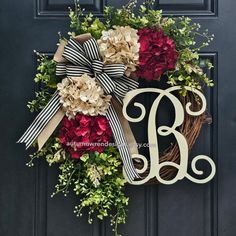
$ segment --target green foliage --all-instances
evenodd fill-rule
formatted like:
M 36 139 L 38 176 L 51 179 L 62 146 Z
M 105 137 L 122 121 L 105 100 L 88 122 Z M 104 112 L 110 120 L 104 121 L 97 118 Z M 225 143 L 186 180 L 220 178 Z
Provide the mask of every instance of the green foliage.
M 60 80 L 56 75 L 56 63 L 53 59 L 49 59 L 48 56 L 39 53 L 35 51 L 35 52 L 38 57 L 38 62 L 39 64 L 37 68 L 38 73 L 36 75 L 34 79 L 35 82 L 39 84 L 39 86 L 43 88 L 41 91 L 36 91 L 35 94 L 35 99 L 32 99 L 34 100 L 28 102 L 27 106 L 31 112 L 39 111 L 43 109 L 50 99 L 51 97 L 52 92 L 57 88 L 57 84 Z
M 62 192 L 65 196 L 69 193 L 69 189 L 73 189 L 77 195 L 81 197 L 79 205 L 75 207 L 75 212 L 77 216 L 82 216 L 84 208 L 88 208 L 88 222 L 93 223 L 93 217 L 96 213 L 98 219 L 102 220 L 106 217 L 110 216 L 111 223 L 117 236 L 117 226 L 122 223 L 125 223 L 126 215 L 126 207 L 128 204 L 128 200 L 123 191 L 125 183 L 126 182 L 122 174 L 121 168 L 121 160 L 118 151 L 114 148 L 110 147 L 103 153 L 97 153 L 84 154 L 79 161 L 70 159 L 66 159 L 66 161 L 59 166 L 61 172 L 59 176 L 59 182 L 56 186 L 56 191 L 52 196 L 60 192 Z
M 74 36 L 79 35 L 77 34 L 89 33 L 95 38 L 97 39 L 101 37 L 103 29 L 104 30 L 106 30 L 105 26 L 101 20 L 97 18 L 93 19 L 93 14 L 91 13 L 87 15 L 84 15 L 84 10 L 82 9 L 81 8 L 77 1 L 75 1 L 75 8 L 74 12 L 70 7 L 70 12 L 69 16 L 71 23 L 70 22 L 70 27 L 73 31 L 74 32 L 69 32 L 69 35 Z
M 46 87 L 56 89 L 58 81 L 58 77 L 56 75 L 56 63 L 53 59 L 49 59 L 48 56 L 36 52 L 38 59 L 39 65 L 37 69 L 38 73 L 36 75 L 35 79 L 34 79 L 36 83 L 40 83 L 46 86 Z
M 69 158 L 68 157 L 66 154 L 65 150 L 62 147 L 60 143 L 58 138 L 54 136 L 53 134 L 45 144 L 41 150 L 35 152 L 34 154 L 30 155 L 30 160 L 27 164 L 27 166 L 31 167 L 34 166 L 34 160 L 37 159 L 41 158 L 45 158 L 48 163 L 50 166 L 55 163 L 59 163 L 64 161 Z M 37 146 L 36 142 L 32 145 L 35 147 Z
M 35 99 L 32 99 L 34 100 L 28 102 L 27 107 L 29 108 L 30 112 L 36 112 L 42 110 L 46 105 L 51 97 L 51 93 L 49 93 L 48 89 L 47 89 L 40 91 L 36 91 L 35 94 Z
M 172 86 L 180 85 L 182 88 L 181 92 L 180 90 L 181 95 L 185 96 L 187 91 L 186 92 L 185 86 L 188 86 L 195 89 L 201 90 L 204 84 L 210 87 L 214 85 L 212 80 L 209 80 L 206 73 L 204 73 L 204 71 L 200 66 L 200 61 L 198 53 L 188 48 L 187 48 L 180 51 L 179 52 L 178 59 L 176 67 L 176 69 L 167 73 L 168 77 L 168 83 Z M 205 60 L 205 65 L 210 69 L 212 68 L 212 64 L 207 60 Z
M 162 10 L 153 10 L 153 1 L 147 1 L 142 5 L 141 5 L 139 9 L 139 13 L 137 16 L 134 12 L 136 8 L 137 1 L 135 0 L 131 0 L 128 4 L 124 6 L 120 9 L 116 9 L 116 8 L 110 6 L 105 8 L 104 12 L 104 16 L 106 24 L 106 28 L 108 29 L 115 25 L 123 26 L 127 26 L 128 25 L 134 28 L 138 29 L 146 27 L 150 27 L 157 26 L 160 24 Z
M 194 23 L 189 17 L 167 18 L 163 18 L 161 10 L 153 10 L 155 0 L 147 0 L 139 7 L 138 14 L 135 14 L 137 0 L 130 0 L 127 5 L 124 6 L 120 9 L 115 9 L 113 6 L 105 7 L 104 14 L 104 24 L 98 19 L 93 20 L 93 14 L 85 15 L 83 13 L 77 2 L 75 11 L 71 10 L 70 14 L 72 30 L 74 28 L 76 33 L 72 33 L 72 34 L 89 32 L 97 38 L 101 35 L 103 30 L 110 30 L 114 25 L 123 26 L 128 25 L 136 29 L 147 27 L 155 28 L 157 30 L 163 29 L 164 33 L 174 40 L 178 56 L 176 67 L 176 70 L 166 72 L 168 79 L 167 83 L 173 86 L 179 85 L 183 88 L 180 92 L 184 97 L 186 93 L 185 85 L 195 89 L 202 89 L 202 85 L 213 86 L 213 81 L 209 80 L 200 66 L 200 61 L 198 52 L 203 48 L 208 46 L 213 39 L 215 35 L 209 35 L 208 30 L 202 31 L 200 24 Z M 212 67 L 212 63 L 206 61 L 206 64 L 210 70 Z M 84 15 L 84 19 L 79 19 Z
M 200 66 L 200 61 L 198 52 L 203 48 L 209 45 L 209 44 L 213 39 L 214 35 L 209 35 L 207 30 L 201 32 L 200 29 L 201 28 L 200 24 L 193 23 L 191 19 L 187 17 L 180 17 L 176 19 L 167 18 L 162 20 L 162 27 L 165 33 L 175 41 L 175 45 L 178 53 L 178 58 L 176 68 L 174 71 L 167 72 L 168 78 L 168 83 L 172 86 L 179 85 L 183 87 L 180 93 L 184 96 L 186 95 L 185 85 L 195 89 L 201 89 L 204 84 L 208 86 L 213 86 L 213 81 L 208 79 L 206 74 Z M 208 67 L 209 70 L 214 66 L 208 61 L 204 62 Z M 198 47 L 196 45 L 198 41 Z

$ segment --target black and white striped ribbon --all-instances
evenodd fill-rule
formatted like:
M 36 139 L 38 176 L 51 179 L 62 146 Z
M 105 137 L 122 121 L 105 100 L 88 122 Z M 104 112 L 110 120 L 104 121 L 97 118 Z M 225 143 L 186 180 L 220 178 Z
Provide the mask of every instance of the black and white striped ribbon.
M 107 112 L 106 116 L 109 121 L 113 134 L 114 139 L 119 151 L 120 155 L 122 159 L 123 164 L 123 168 L 129 180 L 130 181 L 131 181 L 137 178 L 140 178 L 139 174 L 137 173 L 133 164 L 132 157 L 132 156 L 128 147 L 126 138 L 125 137 L 124 132 L 121 125 L 120 121 L 116 112 L 112 105 L 110 106 Z
M 39 135 L 43 130 L 48 123 L 53 117 L 60 108 L 61 107 L 60 98 L 58 92 L 59 91 L 56 91 L 53 96 L 48 103 L 44 108 L 38 115 L 33 122 L 25 132 L 22 136 L 17 142 L 20 143 L 25 143 L 26 147 L 27 150 L 37 138 Z
M 61 76 L 78 77 L 86 73 L 91 76 L 95 76 L 103 88 L 106 94 L 113 94 L 121 104 L 124 97 L 128 91 L 138 88 L 138 82 L 135 81 L 129 78 L 125 78 L 124 75 L 125 68 L 123 64 L 104 65 L 100 58 L 100 56 L 97 41 L 93 38 L 82 44 L 78 43 L 75 39 L 70 39 L 64 49 L 63 57 L 70 63 L 58 63 L 56 69 L 56 75 Z M 136 178 L 140 178 L 133 164 L 132 157 L 119 119 L 113 106 L 111 105 L 108 110 L 107 115 L 113 134 L 116 143 L 122 159 L 126 176 L 130 182 Z M 53 116 L 54 116 L 61 106 L 60 99 L 58 92 L 56 92 L 45 108 L 40 113 L 18 142 L 25 143 L 27 148 L 33 143 Z

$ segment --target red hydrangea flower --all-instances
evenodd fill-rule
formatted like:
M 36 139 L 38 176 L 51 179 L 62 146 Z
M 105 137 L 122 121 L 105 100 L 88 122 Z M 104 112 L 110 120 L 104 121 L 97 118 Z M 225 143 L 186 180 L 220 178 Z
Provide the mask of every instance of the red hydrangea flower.
M 106 144 L 112 141 L 112 132 L 107 119 L 105 116 L 95 116 L 95 117 L 78 114 L 75 118 L 70 120 L 65 117 L 62 122 L 62 126 L 59 132 L 58 139 L 59 137 L 60 142 L 66 149 L 70 153 L 71 157 L 77 159 L 81 157 L 85 153 L 98 151 L 96 152 L 103 152 L 105 148 L 105 144 Z
M 160 79 L 160 76 L 165 72 L 169 70 L 174 70 L 177 58 L 177 53 L 175 47 L 174 40 L 164 35 L 162 30 L 157 31 L 153 29 L 147 28 L 143 28 L 138 31 L 140 47 L 139 54 L 139 65 L 137 69 L 137 75 L 148 80 L 155 80 Z

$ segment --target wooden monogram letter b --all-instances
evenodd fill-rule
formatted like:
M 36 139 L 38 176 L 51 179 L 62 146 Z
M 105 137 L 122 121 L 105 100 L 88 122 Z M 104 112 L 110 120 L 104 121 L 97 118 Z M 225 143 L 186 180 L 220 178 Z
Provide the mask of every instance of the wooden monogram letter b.
M 143 163 L 143 168 L 137 172 L 141 174 L 148 170 L 149 173 L 146 177 L 139 180 L 132 181 L 131 184 L 136 185 L 141 185 L 156 177 L 159 182 L 165 184 L 173 184 L 186 177 L 191 181 L 200 184 L 206 183 L 212 179 L 217 171 L 214 162 L 210 157 L 203 155 L 199 155 L 193 158 L 191 164 L 192 172 L 200 176 L 204 173 L 196 168 L 197 161 L 204 160 L 208 162 L 211 168 L 209 176 L 203 179 L 197 179 L 191 176 L 188 172 L 188 160 L 189 154 L 188 145 L 186 139 L 177 129 L 184 121 L 184 108 L 188 114 L 192 116 L 198 116 L 204 113 L 206 109 L 206 100 L 203 94 L 199 91 L 186 87 L 187 90 L 193 92 L 199 97 L 201 106 L 200 111 L 192 111 L 190 108 L 192 103 L 187 103 L 185 108 L 178 98 L 172 94 L 173 91 L 180 90 L 181 86 L 176 86 L 164 90 L 156 88 L 147 88 L 134 90 L 129 92 L 124 99 L 123 114 L 128 121 L 137 123 L 142 121 L 146 114 L 146 110 L 143 104 L 135 102 L 133 106 L 140 108 L 141 112 L 140 116 L 135 118 L 130 117 L 127 113 L 127 107 L 132 100 L 138 95 L 142 93 L 155 93 L 158 95 L 151 107 L 150 112 L 148 115 L 148 131 L 147 129 L 149 146 L 150 160 L 148 161 L 146 157 L 140 154 L 134 154 L 131 158 L 141 159 Z M 179 164 L 169 161 L 160 163 L 159 155 L 158 135 L 163 136 L 173 135 L 175 137 L 180 153 L 180 160 Z M 173 105 L 175 113 L 175 119 L 172 126 L 164 126 L 156 127 L 157 110 L 161 101 L 164 97 L 168 98 Z M 170 180 L 164 180 L 160 175 L 160 170 L 164 167 L 172 167 L 176 168 L 177 172 L 176 176 Z

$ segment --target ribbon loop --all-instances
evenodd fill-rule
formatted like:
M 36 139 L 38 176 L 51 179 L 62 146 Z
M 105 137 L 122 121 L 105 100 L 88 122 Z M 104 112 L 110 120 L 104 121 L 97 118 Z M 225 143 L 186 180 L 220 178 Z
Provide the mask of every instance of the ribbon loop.
M 90 67 L 91 69 L 92 65 L 91 62 L 88 60 L 84 54 L 70 46 L 71 45 L 66 45 L 65 48 L 63 55 L 64 58 L 71 62 L 75 65 L 83 66 L 88 67 Z
M 85 53 L 88 59 L 89 57 L 90 61 L 96 60 L 100 60 L 99 45 L 98 47 L 97 41 L 93 38 L 90 39 L 85 42 L 84 42 L 83 46 L 85 50 Z
M 83 46 L 77 41 L 75 39 L 71 38 L 68 42 L 68 44 L 67 45 L 71 47 L 72 48 L 73 48 L 79 52 L 83 54 L 85 53 Z

